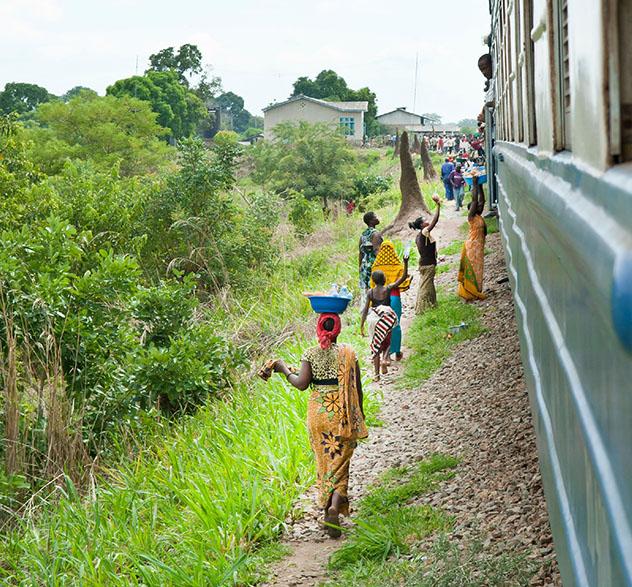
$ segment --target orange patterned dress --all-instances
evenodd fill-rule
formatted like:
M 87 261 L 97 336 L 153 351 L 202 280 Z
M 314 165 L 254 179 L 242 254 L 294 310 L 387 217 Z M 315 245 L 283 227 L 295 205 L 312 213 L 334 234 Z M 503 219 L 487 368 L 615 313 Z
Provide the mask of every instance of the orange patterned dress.
M 315 456 L 317 467 L 317 483 L 319 491 L 319 504 L 323 509 L 330 505 L 331 496 L 335 490 L 343 497 L 347 498 L 350 460 L 357 445 L 357 439 L 366 437 L 368 433 L 359 404 L 355 382 L 356 357 L 354 351 L 346 345 L 333 344 L 328 350 L 317 347 L 309 348 L 301 359 L 310 363 L 312 374 L 312 382 L 307 421 L 310 441 Z M 349 515 L 348 498 L 340 511 L 343 515 Z
M 482 293 L 483 285 L 484 263 L 484 254 L 486 231 L 486 227 L 484 219 L 480 215 L 476 215 L 470 220 L 468 220 L 470 227 L 468 237 L 463 246 L 458 275 L 458 295 L 466 300 L 485 299 L 486 295 Z

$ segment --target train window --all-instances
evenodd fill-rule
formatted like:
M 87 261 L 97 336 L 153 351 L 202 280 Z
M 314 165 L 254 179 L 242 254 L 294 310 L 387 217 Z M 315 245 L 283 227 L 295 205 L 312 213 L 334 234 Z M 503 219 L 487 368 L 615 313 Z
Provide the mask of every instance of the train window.
M 619 58 L 620 124 L 621 161 L 632 161 L 632 0 L 619 0 L 618 29 L 619 48 L 618 46 Z
M 568 9 L 568 0 L 556 0 L 555 5 L 555 42 L 557 58 L 557 87 L 558 91 L 556 147 L 560 150 L 571 148 L 571 128 L 569 123 L 571 106 L 569 52 Z
M 533 27 L 533 0 L 524 0 L 523 5 L 523 34 L 524 44 L 525 80 L 524 99 L 526 106 L 526 126 L 527 144 L 531 146 L 537 144 L 535 105 L 534 80 L 534 44 L 530 34 Z

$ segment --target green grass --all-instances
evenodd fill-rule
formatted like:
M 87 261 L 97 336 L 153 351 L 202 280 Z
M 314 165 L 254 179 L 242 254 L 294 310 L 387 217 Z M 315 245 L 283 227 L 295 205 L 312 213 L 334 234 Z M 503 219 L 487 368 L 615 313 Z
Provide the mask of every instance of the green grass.
M 476 337 L 485 330 L 478 319 L 479 311 L 475 305 L 465 303 L 453 292 L 447 293 L 439 289 L 437 307 L 428 310 L 414 319 L 408 333 L 407 345 L 411 350 L 406 360 L 403 378 L 400 383 L 401 388 L 417 387 L 434 373 L 451 353 L 454 346 L 462 341 Z M 469 326 L 455 335 L 449 335 L 448 327 L 458 325 L 464 322 Z
M 427 505 L 410 504 L 411 500 L 430 491 L 439 483 L 453 476 L 453 470 L 458 461 L 450 456 L 434 455 L 429 459 L 421 462 L 413 469 L 399 468 L 387 472 L 369 491 L 359 504 L 354 528 L 350 531 L 347 541 L 330 557 L 330 569 L 336 571 L 334 585 L 348 585 L 358 574 L 362 575 L 364 566 L 387 561 L 391 557 L 410 553 L 412 545 L 436 531 L 446 531 L 452 526 L 452 519 L 444 513 Z
M 103 465 L 84 496 L 67 479 L 56 490 L 33 497 L 29 511 L 0 534 L 0 582 L 8 584 L 63 585 L 199 585 L 252 584 L 259 579 L 264 563 L 279 557 L 278 539 L 296 498 L 314 481 L 315 471 L 305 425 L 308 392 L 297 391 L 277 375 L 269 383 L 246 378 L 221 401 L 212 402 L 193 416 L 174 423 L 147 414 L 119 438 L 118 458 Z M 314 250 L 294 255 L 295 241 L 288 242 L 275 269 L 252 290 L 229 293 L 225 300 L 211 308 L 217 328 L 239 344 L 252 357 L 280 356 L 296 366 L 306 346 L 312 346 L 315 316 L 301 292 L 328 289 L 332 282 L 345 283 L 357 294 L 357 239 L 363 227 L 360 215 L 341 216 L 324 230 L 326 238 Z M 365 371 L 369 375 L 367 342 L 359 334 L 359 311 L 356 305 L 343 316 L 344 325 L 340 340 L 354 345 Z M 381 425 L 377 417 L 381 398 L 379 392 L 364 392 L 368 425 Z M 380 211 L 385 224 L 397 210 L 393 207 Z
M 428 587 L 527 587 L 538 569 L 538 565 L 528 557 L 528 552 L 499 552 L 490 547 L 484 548 L 482 541 L 476 540 L 463 549 L 456 544 L 450 542 L 446 536 L 440 535 L 430 549 L 422 550 L 414 546 L 406 557 L 392 558 L 385 561 L 375 560 L 366 560 L 345 570 L 340 576 L 344 578 L 344 582 L 332 581 L 327 587 L 342 585 L 346 587 L 399 587 L 403 586 Z
M 463 240 L 456 240 L 451 243 L 445 247 L 441 248 L 438 252 L 439 255 L 449 256 L 457 254 L 461 252 L 464 242 Z

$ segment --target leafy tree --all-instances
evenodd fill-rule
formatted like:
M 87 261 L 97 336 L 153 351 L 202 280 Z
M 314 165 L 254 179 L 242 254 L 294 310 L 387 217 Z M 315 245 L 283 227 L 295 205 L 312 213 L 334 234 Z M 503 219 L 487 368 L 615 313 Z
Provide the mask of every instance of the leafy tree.
M 202 53 L 196 45 L 188 44 L 184 44 L 176 52 L 173 47 L 169 47 L 151 55 L 149 59 L 150 66 L 146 73 L 153 71 L 163 72 L 174 71 L 178 73 L 180 82 L 189 87 L 189 78 L 196 74 L 201 73 L 203 69 L 202 62 Z
M 257 144 L 253 153 L 256 169 L 253 178 L 260 184 L 271 187 L 276 192 L 282 194 L 297 192 L 309 199 L 321 199 L 325 210 L 330 199 L 342 199 L 350 188 L 350 165 L 354 160 L 354 154 L 346 139 L 339 131 L 325 124 L 312 125 L 303 121 L 296 125 L 289 123 L 283 123 L 274 127 L 274 140 Z
M 237 132 L 240 133 L 248 128 L 252 116 L 248 111 L 244 109 L 244 101 L 242 97 L 230 91 L 222 94 L 214 100 L 217 107 L 221 107 L 222 115 L 225 113 L 229 115 L 232 121 L 232 129 Z
M 477 130 L 477 121 L 474 119 L 467 119 L 467 118 L 459 121 L 457 124 L 461 133 L 468 134 L 474 134 Z
M 51 94 L 44 88 L 35 84 L 14 82 L 6 84 L 3 92 L 0 92 L 0 112 L 6 114 L 14 112 L 21 115 L 31 112 L 40 104 L 48 102 L 56 97 Z
M 67 159 L 91 160 L 102 169 L 109 169 L 118 165 L 123 176 L 135 175 L 148 173 L 162 167 L 169 158 L 170 148 L 160 139 L 166 132 L 156 121 L 156 117 L 148 103 L 126 96 L 119 98 L 112 96 L 85 98 L 83 94 L 67 103 L 59 101 L 42 104 L 34 115 L 40 126 L 28 131 L 28 137 L 32 140 L 31 159 L 49 174 L 59 173 Z
M 61 98 L 63 102 L 68 102 L 72 99 L 81 95 L 95 97 L 98 95 L 96 91 L 84 86 L 75 86 L 62 95 Z
M 344 79 L 332 70 L 323 70 L 313 80 L 305 76 L 299 77 L 293 85 L 292 96 L 303 95 L 330 101 L 368 101 L 368 109 L 365 119 L 368 135 L 373 136 L 379 133 L 379 126 L 376 120 L 377 112 L 376 94 L 366 87 L 355 90 L 350 89 Z
M 179 145 L 179 170 L 167 178 L 166 186 L 153 201 L 148 213 L 148 231 L 152 237 L 143 253 L 151 265 L 160 273 L 168 267 L 198 274 L 203 290 L 216 290 L 229 285 L 237 285 L 250 278 L 248 270 L 274 258 L 274 248 L 271 243 L 276 217 L 273 199 L 255 197 L 245 209 L 238 207 L 234 199 L 228 192 L 234 185 L 236 160 L 241 151 L 235 133 L 222 131 L 216 135 L 213 147 L 209 150 L 200 139 L 183 140 Z
M 177 139 L 191 136 L 201 120 L 208 116 L 206 108 L 201 100 L 197 95 L 182 84 L 177 71 L 149 71 L 143 76 L 134 76 L 130 78 L 119 80 L 107 88 L 107 94 L 113 96 L 129 96 L 151 103 L 151 109 L 157 114 L 157 122 L 162 126 L 171 130 L 172 136 Z

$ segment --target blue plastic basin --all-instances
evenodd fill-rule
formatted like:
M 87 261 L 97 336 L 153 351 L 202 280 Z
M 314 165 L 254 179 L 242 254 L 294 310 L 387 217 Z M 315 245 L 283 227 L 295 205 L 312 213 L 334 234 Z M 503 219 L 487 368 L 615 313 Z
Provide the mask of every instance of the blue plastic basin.
M 309 296 L 308 298 L 314 312 L 319 313 L 331 313 L 340 314 L 345 311 L 350 301 L 349 299 L 335 296 Z
M 487 182 L 487 177 L 485 168 L 478 168 L 479 170 L 478 181 L 479 185 L 484 184 Z M 467 184 L 471 187 L 473 182 L 472 181 L 472 177 L 465 177 L 465 180 Z

